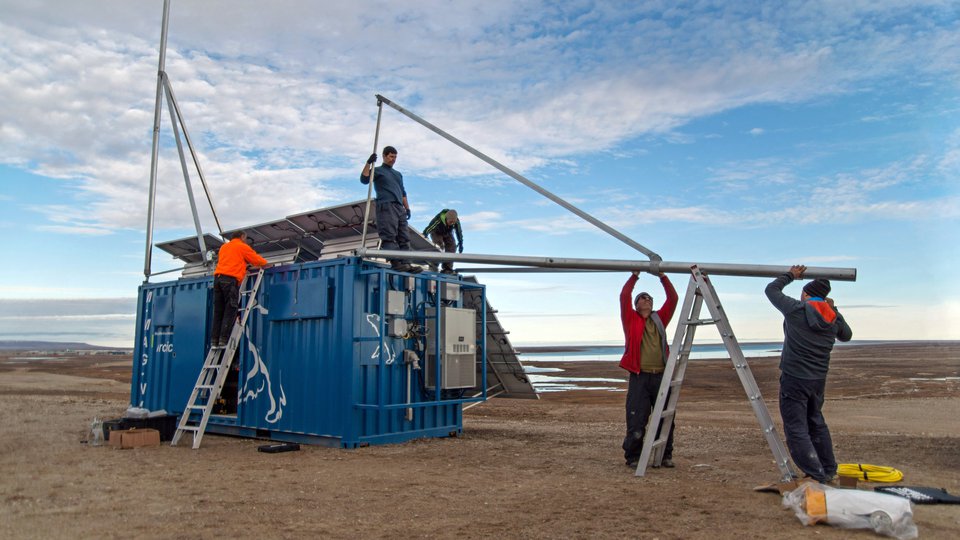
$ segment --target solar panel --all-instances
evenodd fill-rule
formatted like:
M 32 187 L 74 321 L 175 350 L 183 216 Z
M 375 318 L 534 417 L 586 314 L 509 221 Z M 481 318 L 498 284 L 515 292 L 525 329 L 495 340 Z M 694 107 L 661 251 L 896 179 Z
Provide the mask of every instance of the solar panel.
M 279 220 L 223 232 L 228 239 L 233 233 L 240 231 L 246 233 L 249 244 L 262 256 L 266 257 L 273 252 L 295 250 L 299 252 L 296 261 L 316 260 L 319 256 L 322 249 L 322 242 L 312 236 L 293 223 L 284 218 Z
M 282 219 L 251 226 L 225 231 L 223 237 L 228 238 L 235 232 L 244 231 L 251 246 L 264 258 L 296 262 L 304 262 L 350 254 L 355 249 L 359 248 L 363 225 L 363 217 L 366 201 L 361 200 L 292 215 Z M 195 236 L 157 244 L 155 246 L 188 263 L 195 263 L 204 261 L 197 240 Z M 417 251 L 438 251 L 437 247 L 413 227 L 409 227 L 410 249 Z M 366 246 L 374 249 L 379 241 L 376 225 L 376 202 L 371 200 Z M 207 250 L 218 250 L 223 241 L 209 234 L 204 234 Z
M 336 206 L 314 210 L 286 217 L 286 219 L 322 242 L 335 239 L 354 237 L 358 238 L 362 235 L 363 217 L 365 206 L 365 200 L 361 200 Z M 371 200 L 370 209 L 370 219 L 368 229 L 368 235 L 373 232 L 376 237 L 376 202 Z
M 185 238 L 156 244 L 157 248 L 168 253 L 174 257 L 188 263 L 199 263 L 205 261 L 201 252 L 199 242 L 196 236 L 191 236 Z M 204 234 L 203 237 L 207 250 L 217 251 L 224 241 L 210 234 Z

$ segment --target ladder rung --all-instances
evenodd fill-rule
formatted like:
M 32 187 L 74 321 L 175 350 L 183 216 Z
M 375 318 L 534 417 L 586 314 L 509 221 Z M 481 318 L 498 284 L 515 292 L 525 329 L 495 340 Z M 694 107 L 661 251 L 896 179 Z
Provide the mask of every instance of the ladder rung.
M 656 448 L 660 446 L 662 446 L 666 444 L 667 440 L 666 438 L 660 438 L 662 439 L 658 439 L 652 443 L 651 448 Z
M 682 384 L 683 380 L 681 379 L 677 379 L 673 381 L 671 381 L 670 385 L 671 389 L 675 388 L 679 388 Z
M 185 426 L 180 427 L 179 430 L 184 431 L 189 431 L 198 432 L 199 430 L 199 426 L 187 425 L 183 425 Z
M 199 410 L 204 410 L 208 407 L 205 405 L 197 405 L 193 404 L 195 405 L 190 405 L 186 408 L 192 409 Z
M 718 321 L 715 319 L 693 319 L 689 320 L 684 323 L 691 326 L 712 325 L 717 324 Z
M 196 386 L 197 389 L 210 390 L 214 389 L 216 387 L 213 385 L 207 385 L 201 384 Z
M 670 417 L 674 416 L 675 412 L 676 412 L 675 409 L 667 409 L 662 412 L 661 416 L 661 420 L 666 417 Z

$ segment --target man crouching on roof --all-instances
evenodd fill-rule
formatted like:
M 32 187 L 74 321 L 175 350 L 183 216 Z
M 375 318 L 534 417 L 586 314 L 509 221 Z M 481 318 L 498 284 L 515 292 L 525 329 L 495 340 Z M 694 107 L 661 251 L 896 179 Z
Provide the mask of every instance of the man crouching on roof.
M 619 365 L 630 373 L 626 401 L 626 434 L 622 446 L 627 467 L 637 468 L 642 449 L 646 425 L 657 398 L 669 352 L 666 336 L 666 327 L 672 318 L 677 304 L 678 296 L 670 280 L 661 272 L 659 276 L 666 298 L 659 310 L 653 311 L 653 298 L 648 292 L 641 292 L 631 301 L 631 295 L 639 276 L 639 271 L 634 271 L 623 287 L 619 297 L 621 321 L 625 338 L 625 350 Z M 674 422 L 670 430 L 661 463 L 663 467 L 672 468 Z
M 808 476 L 822 483 L 833 480 L 837 472 L 837 465 L 833 450 L 831 435 L 821 411 L 824 402 L 825 386 L 831 352 L 836 340 L 846 342 L 852 338 L 852 331 L 835 307 L 833 300 L 827 297 L 831 289 L 830 282 L 824 278 L 815 279 L 804 286 L 799 300 L 788 297 L 782 291 L 787 284 L 802 277 L 807 267 L 795 264 L 789 271 L 766 286 L 765 294 L 776 309 L 784 315 L 784 341 L 781 354 L 779 404 L 788 449 L 795 464 Z

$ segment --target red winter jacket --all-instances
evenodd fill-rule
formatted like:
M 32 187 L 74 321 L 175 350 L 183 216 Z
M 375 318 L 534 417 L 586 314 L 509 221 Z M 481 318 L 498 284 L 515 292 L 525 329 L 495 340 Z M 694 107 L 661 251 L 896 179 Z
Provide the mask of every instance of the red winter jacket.
M 641 363 L 641 345 L 646 319 L 640 316 L 634 307 L 632 292 L 639 277 L 631 274 L 620 294 L 620 312 L 622 325 L 625 338 L 625 351 L 618 366 L 632 373 L 640 373 Z M 662 338 L 662 349 L 664 353 L 664 365 L 670 352 L 666 338 L 666 327 L 672 318 L 677 304 L 678 296 L 670 280 L 665 275 L 660 278 L 666 297 L 665 301 L 659 310 L 652 313 L 651 317 L 655 314 L 662 324 L 662 328 L 658 325 Z

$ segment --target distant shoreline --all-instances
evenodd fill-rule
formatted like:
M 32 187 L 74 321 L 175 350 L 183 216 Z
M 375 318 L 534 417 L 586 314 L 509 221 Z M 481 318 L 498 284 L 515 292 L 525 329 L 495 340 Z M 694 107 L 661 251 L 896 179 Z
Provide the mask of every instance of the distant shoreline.
M 40 350 L 46 351 L 129 351 L 132 353 L 133 347 L 116 347 L 93 345 L 83 342 L 62 342 L 46 341 L 24 340 L 0 340 L 0 351 L 6 351 L 10 352 Z
M 519 353 L 569 353 L 600 349 L 613 350 L 622 350 L 624 345 L 534 345 L 532 346 L 514 346 L 515 350 Z M 837 342 L 836 347 L 840 348 L 853 347 L 865 347 L 899 345 L 951 345 L 960 344 L 960 340 L 856 340 L 846 343 Z M 782 341 L 743 341 L 741 345 L 781 347 Z M 693 345 L 710 346 L 722 346 L 721 342 L 712 342 L 708 343 L 696 343 Z
M 134 347 L 113 347 L 93 345 L 80 342 L 61 342 L 10 340 L 0 340 L 0 351 L 10 352 L 35 350 L 54 351 L 85 350 L 97 350 L 132 351 Z M 624 349 L 622 344 L 560 344 L 558 345 L 523 345 L 514 347 L 517 352 L 533 354 L 544 353 L 573 353 L 600 349 L 612 351 Z M 955 345 L 960 344 L 960 340 L 855 340 L 847 343 L 836 343 L 837 348 L 901 345 Z M 742 341 L 741 345 L 781 347 L 783 341 Z M 716 341 L 700 343 L 695 343 L 695 346 L 722 346 L 722 342 Z

